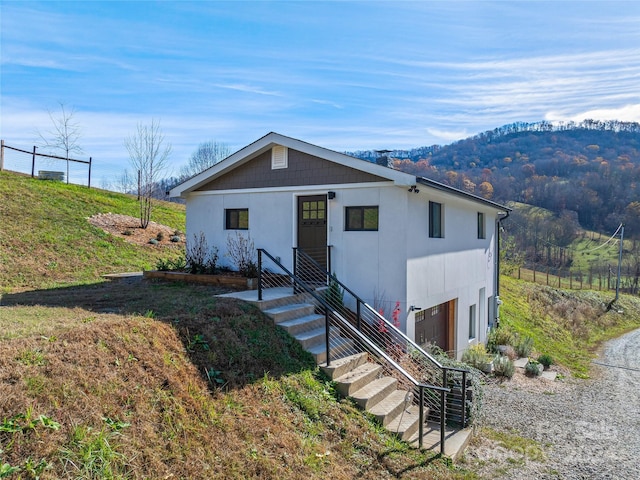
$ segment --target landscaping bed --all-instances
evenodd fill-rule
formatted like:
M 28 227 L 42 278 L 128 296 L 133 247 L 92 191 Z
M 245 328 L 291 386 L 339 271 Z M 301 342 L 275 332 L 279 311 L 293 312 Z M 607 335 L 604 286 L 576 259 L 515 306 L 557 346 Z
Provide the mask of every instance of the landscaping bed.
M 225 286 L 241 289 L 257 289 L 257 279 L 253 278 L 249 278 L 236 274 L 229 273 L 227 274 L 194 274 L 186 272 L 152 270 L 143 272 L 144 278 L 166 280 L 180 282 Z

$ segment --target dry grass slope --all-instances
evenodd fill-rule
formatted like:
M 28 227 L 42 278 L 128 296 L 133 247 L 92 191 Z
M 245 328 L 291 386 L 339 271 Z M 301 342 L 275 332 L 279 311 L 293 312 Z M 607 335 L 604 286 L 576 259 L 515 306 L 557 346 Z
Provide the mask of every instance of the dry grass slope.
M 338 400 L 331 384 L 316 369 L 310 356 L 255 308 L 232 300 L 215 298 L 211 288 L 141 282 L 135 285 L 107 284 L 8 294 L 3 298 L 2 323 L 15 320 L 0 349 L 0 462 L 20 469 L 24 479 L 29 465 L 41 465 L 41 478 L 337 478 L 470 478 L 433 455 L 416 452 L 376 427 L 349 402 Z M 61 426 L 57 429 L 50 428 L 51 421 Z

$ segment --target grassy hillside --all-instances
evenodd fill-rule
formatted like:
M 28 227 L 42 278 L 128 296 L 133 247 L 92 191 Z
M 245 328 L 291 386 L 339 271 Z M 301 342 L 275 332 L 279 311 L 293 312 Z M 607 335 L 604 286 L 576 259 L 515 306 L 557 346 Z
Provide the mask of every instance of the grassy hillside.
M 373 423 L 349 401 L 339 399 L 331 383 L 319 373 L 310 355 L 257 309 L 232 300 L 215 298 L 211 287 L 142 283 L 133 285 L 108 283 L 5 294 L 0 312 L 2 327 L 0 356 L 0 468 L 20 470 L 8 478 L 72 478 L 144 478 L 225 479 L 274 478 L 298 479 L 475 478 L 472 473 L 459 470 L 438 457 L 413 450 Z
M 608 306 L 615 296 L 612 292 L 603 292 L 587 290 L 564 290 L 516 280 L 504 275 L 501 278 L 501 297 L 505 303 L 501 306 L 501 320 L 522 336 L 531 336 L 535 341 L 535 347 L 541 353 L 548 353 L 559 363 L 569 368 L 575 376 L 588 377 L 591 361 L 596 353 L 597 349 L 603 342 L 640 327 L 640 298 L 621 294 L 618 304 L 609 310 Z
M 210 479 L 285 478 L 289 479 L 414 478 L 457 479 L 475 477 L 431 453 L 417 452 L 377 426 L 349 401 L 340 398 L 306 352 L 258 310 L 246 304 L 217 297 L 215 288 L 159 283 L 101 283 L 99 274 L 146 268 L 176 252 L 146 245 L 135 246 L 106 234 L 87 223 L 86 216 L 108 212 L 136 216 L 136 199 L 122 195 L 0 173 L 2 229 L 0 274 L 4 291 L 0 303 L 0 478 L 23 479 L 132 479 L 155 478 Z M 156 210 L 152 220 L 183 230 L 184 208 L 165 204 Z
M 99 213 L 116 213 L 138 217 L 138 203 L 135 197 L 96 189 L 50 181 L 44 181 L 8 172 L 0 172 L 0 292 L 18 288 L 52 286 L 63 283 L 95 281 L 102 274 L 136 270 L 149 269 L 155 266 L 157 259 L 179 254 L 179 248 L 155 247 L 151 245 L 137 246 L 112 236 L 89 224 L 86 218 Z M 185 219 L 184 206 L 161 201 L 153 211 L 152 220 L 184 232 Z

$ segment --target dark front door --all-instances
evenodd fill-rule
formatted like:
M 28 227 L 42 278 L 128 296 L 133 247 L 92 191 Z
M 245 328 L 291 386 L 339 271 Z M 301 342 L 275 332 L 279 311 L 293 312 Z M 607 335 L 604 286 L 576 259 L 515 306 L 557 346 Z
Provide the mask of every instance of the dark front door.
M 304 252 L 317 262 L 323 270 L 327 269 L 327 195 L 315 195 L 298 197 L 298 213 L 297 244 L 298 248 Z M 318 276 L 317 271 L 311 275 L 314 277 Z
M 415 316 L 415 340 L 418 345 L 424 346 L 428 343 L 436 345 L 446 351 L 449 349 L 448 306 L 447 302 L 434 307 L 419 311 Z

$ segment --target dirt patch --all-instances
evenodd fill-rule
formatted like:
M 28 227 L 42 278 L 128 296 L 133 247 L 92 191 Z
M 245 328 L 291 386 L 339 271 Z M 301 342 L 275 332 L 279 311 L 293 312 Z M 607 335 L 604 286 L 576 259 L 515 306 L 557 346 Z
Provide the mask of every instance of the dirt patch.
M 158 242 L 155 246 L 168 245 L 179 245 L 185 243 L 185 235 L 181 232 L 177 232 L 171 227 L 150 221 L 146 229 L 141 228 L 139 218 L 129 216 L 120 214 L 107 213 L 105 214 L 97 214 L 87 218 L 89 223 L 112 235 L 123 239 L 127 242 L 139 245 L 155 245 L 149 242 L 154 239 Z M 179 237 L 180 241 L 176 242 L 170 239 L 175 236 Z

